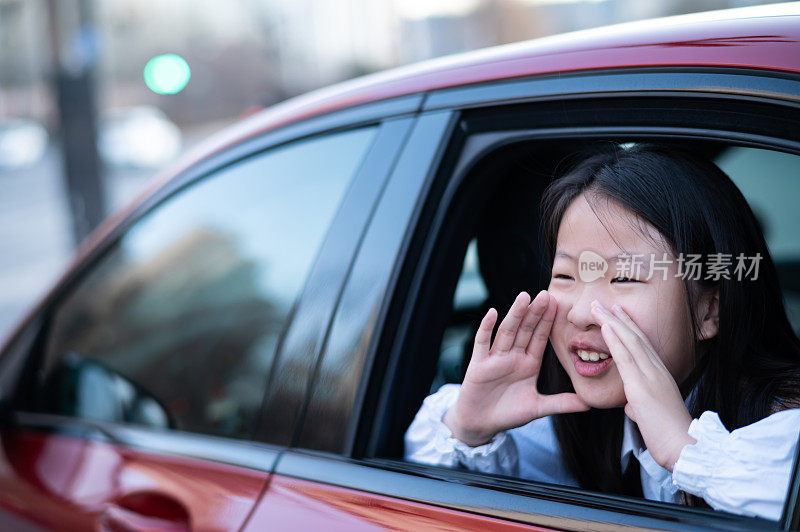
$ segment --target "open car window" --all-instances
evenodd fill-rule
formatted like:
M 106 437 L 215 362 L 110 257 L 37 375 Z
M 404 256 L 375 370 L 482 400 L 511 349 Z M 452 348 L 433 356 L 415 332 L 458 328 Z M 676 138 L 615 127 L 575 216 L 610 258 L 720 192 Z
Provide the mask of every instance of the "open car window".
M 481 319 L 491 306 L 499 311 L 498 324 L 506 314 L 516 294 L 525 289 L 532 296 L 548 286 L 550 273 L 541 241 L 521 234 L 522 227 L 538 232 L 536 206 L 544 188 L 571 154 L 583 147 L 580 143 L 529 141 L 511 147 L 506 146 L 484 156 L 463 181 L 472 192 L 455 193 L 454 210 L 474 213 L 470 216 L 453 216 L 441 229 L 448 238 L 447 243 L 436 247 L 428 269 L 433 280 L 424 289 L 431 290 L 420 299 L 433 310 L 419 318 L 425 323 L 424 332 L 418 332 L 422 353 L 406 361 L 414 369 L 397 370 L 405 376 L 406 387 L 429 396 L 448 384 L 460 384 L 469 364 L 475 334 Z M 800 156 L 764 149 L 709 142 L 691 147 L 713 161 L 730 176 L 752 208 L 762 229 L 777 269 L 789 319 L 795 332 L 800 331 L 800 293 L 797 272 L 800 262 L 800 237 L 796 232 L 798 212 L 791 199 L 799 197 Z M 387 455 L 401 456 L 403 443 L 396 440 L 387 444 Z M 510 201 L 531 206 L 530 213 L 521 215 L 508 207 Z M 417 411 L 412 409 L 403 413 L 406 430 Z M 535 483 L 552 479 L 516 477 Z M 618 139 L 620 144 L 633 145 L 635 139 Z M 449 465 L 449 469 L 464 470 L 464 465 Z M 480 473 L 489 477 L 497 476 L 490 470 Z M 447 227 L 447 223 L 459 224 L 459 228 Z M 447 271 L 448 267 L 456 269 L 457 275 Z M 500 472 L 501 478 L 509 478 L 507 473 Z

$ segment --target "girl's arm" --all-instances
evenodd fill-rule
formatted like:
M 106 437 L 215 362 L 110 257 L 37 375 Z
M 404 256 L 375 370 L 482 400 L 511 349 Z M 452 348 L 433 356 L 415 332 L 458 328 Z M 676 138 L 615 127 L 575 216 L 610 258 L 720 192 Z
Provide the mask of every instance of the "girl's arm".
M 421 463 L 451 467 L 462 466 L 475 471 L 513 476 L 518 476 L 518 451 L 513 439 L 504 431 L 496 433 L 488 443 L 472 447 L 454 437 L 442 420 L 447 410 L 454 405 L 458 397 L 461 386 L 457 384 L 445 384 L 435 393 L 427 397 L 405 434 L 405 459 Z
M 779 519 L 787 492 L 800 431 L 800 409 L 783 410 L 750 425 L 728 432 L 715 412 L 704 412 L 699 419 L 692 420 L 675 381 L 644 334 L 621 307 L 615 305 L 610 312 L 595 300 L 593 312 L 600 322 L 603 336 L 609 346 L 622 378 L 627 402 L 624 413 L 638 425 L 649 453 L 657 464 L 673 473 L 672 482 L 677 488 L 701 497 L 713 508 L 739 514 L 751 515 L 775 520 Z
M 701 497 L 714 509 L 775 520 L 780 518 L 787 492 L 800 433 L 800 409 L 790 409 L 777 412 L 753 424 L 728 432 L 715 412 L 707 411 L 690 423 L 689 434 L 697 442 L 683 448 L 673 469 L 672 482 L 679 489 Z

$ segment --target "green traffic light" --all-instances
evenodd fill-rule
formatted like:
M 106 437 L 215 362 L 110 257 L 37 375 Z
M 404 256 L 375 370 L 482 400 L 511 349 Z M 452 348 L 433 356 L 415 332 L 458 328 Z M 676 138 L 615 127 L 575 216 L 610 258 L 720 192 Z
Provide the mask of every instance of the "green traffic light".
M 186 85 L 190 79 L 191 73 L 188 63 L 181 57 L 175 54 L 163 54 L 150 59 L 144 68 L 143 75 L 145 83 L 152 91 L 158 94 L 174 94 L 180 92 Z

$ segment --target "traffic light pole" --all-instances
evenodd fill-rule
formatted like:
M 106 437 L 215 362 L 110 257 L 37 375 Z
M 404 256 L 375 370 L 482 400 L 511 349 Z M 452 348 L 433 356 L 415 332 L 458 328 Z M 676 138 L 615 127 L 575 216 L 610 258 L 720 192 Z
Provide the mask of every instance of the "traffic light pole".
M 92 25 L 89 0 L 47 0 L 48 6 L 53 63 L 52 79 L 57 98 L 59 117 L 59 135 L 63 161 L 63 169 L 72 221 L 73 240 L 77 246 L 100 222 L 105 216 L 105 203 L 101 178 L 101 168 L 97 147 L 96 111 L 93 73 L 97 55 L 97 48 Z

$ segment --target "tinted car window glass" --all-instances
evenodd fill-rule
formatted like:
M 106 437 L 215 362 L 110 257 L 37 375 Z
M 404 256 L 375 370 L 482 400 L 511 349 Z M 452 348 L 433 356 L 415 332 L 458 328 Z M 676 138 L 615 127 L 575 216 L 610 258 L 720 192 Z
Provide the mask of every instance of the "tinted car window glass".
M 47 351 L 38 408 L 45 411 L 104 421 L 136 423 L 232 437 L 249 437 L 262 399 L 266 380 L 279 338 L 331 220 L 374 135 L 374 128 L 365 128 L 291 144 L 230 166 L 184 190 L 137 222 L 116 244 L 56 310 Z

